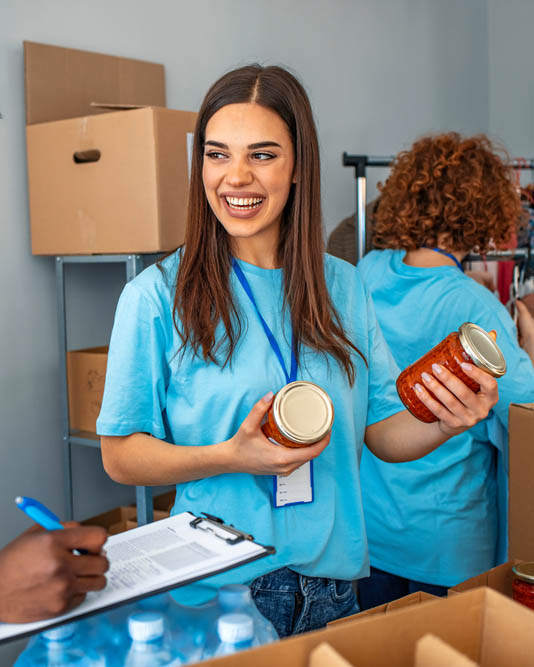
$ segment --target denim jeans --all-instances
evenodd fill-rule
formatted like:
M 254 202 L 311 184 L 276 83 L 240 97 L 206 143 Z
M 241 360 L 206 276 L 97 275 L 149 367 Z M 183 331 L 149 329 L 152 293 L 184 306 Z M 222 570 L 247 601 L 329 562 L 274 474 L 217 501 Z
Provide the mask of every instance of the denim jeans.
M 384 604 L 417 591 L 422 591 L 430 593 L 437 596 L 447 596 L 447 587 L 435 585 L 408 579 L 371 567 L 371 573 L 369 578 L 363 578 L 358 580 L 358 597 L 360 606 L 362 611 Z
M 285 567 L 253 580 L 250 586 L 254 601 L 260 612 L 272 622 L 280 638 L 321 628 L 331 621 L 345 616 L 357 613 L 359 609 L 355 593 L 351 581 L 303 576 Z

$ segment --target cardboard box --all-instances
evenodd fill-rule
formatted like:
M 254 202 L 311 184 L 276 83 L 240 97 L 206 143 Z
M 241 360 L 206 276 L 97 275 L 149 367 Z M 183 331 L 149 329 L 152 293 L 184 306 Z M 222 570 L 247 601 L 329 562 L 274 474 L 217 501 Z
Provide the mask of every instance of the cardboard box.
M 197 113 L 166 109 L 163 70 L 161 65 L 42 45 L 26 43 L 27 152 L 32 248 L 33 254 L 155 253 L 174 249 L 184 241 L 189 182 L 189 154 Z M 44 66 L 47 62 L 46 86 L 39 77 Z M 96 84 L 101 75 L 103 79 L 102 87 Z M 90 102 L 106 103 L 95 107 Z M 62 79 L 67 69 L 67 83 Z M 78 117 L 67 117 L 74 112 Z
M 523 561 L 515 559 L 491 569 L 486 572 L 471 578 L 449 589 L 448 596 L 453 595 L 481 587 L 481 586 L 488 587 L 512 599 L 512 583 L 514 576 L 512 570 L 512 566 Z
M 436 596 L 422 591 L 418 591 L 413 593 L 379 606 L 330 622 L 328 626 L 335 625 L 354 620 L 360 620 L 371 615 L 382 614 L 388 613 L 402 609 L 412 605 L 417 605 L 428 601 L 440 599 Z
M 419 605 L 413 605 L 390 614 L 371 615 L 364 619 L 344 623 L 223 658 L 205 661 L 204 666 L 228 667 L 271 667 L 275 665 L 290 665 L 294 667 L 307 667 L 311 652 L 325 641 L 346 660 L 357 667 L 413 667 L 416 644 L 426 634 L 431 633 L 471 660 L 487 667 L 532 667 L 534 652 L 534 616 L 531 611 L 488 588 L 481 588 L 448 598 L 442 598 Z
M 67 373 L 70 431 L 82 431 L 90 433 L 96 433 L 96 420 L 99 414 L 103 397 L 108 353 L 108 346 L 67 351 Z
M 526 561 L 534 561 L 534 418 L 534 403 L 524 404 L 511 404 L 509 414 L 509 557 Z
M 124 105 L 166 106 L 164 65 L 149 62 L 25 41 L 24 48 L 26 125 L 104 113 L 104 109 L 90 106 L 92 102 L 103 102 Z
M 120 506 L 109 511 L 82 521 L 82 525 L 95 525 L 104 527 L 111 536 L 137 527 L 137 511 L 135 506 Z M 169 517 L 169 512 L 158 510 L 154 510 L 154 521 L 160 520 Z
M 169 513 L 174 505 L 175 502 L 176 490 L 174 490 L 158 495 L 153 498 L 153 504 L 154 510 L 160 510 L 165 511 Z

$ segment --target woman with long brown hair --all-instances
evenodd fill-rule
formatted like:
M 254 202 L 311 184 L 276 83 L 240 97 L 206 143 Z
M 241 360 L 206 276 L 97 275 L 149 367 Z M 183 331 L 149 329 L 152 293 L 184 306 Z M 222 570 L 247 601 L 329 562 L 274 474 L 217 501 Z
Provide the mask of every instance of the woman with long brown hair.
M 151 267 L 126 286 L 119 303 L 110 346 L 105 393 L 98 425 L 105 469 L 118 482 L 140 485 L 177 484 L 175 511 L 209 512 L 276 547 L 276 554 L 174 592 L 183 603 L 200 603 L 212 597 L 222 583 L 248 583 L 259 610 L 271 620 L 281 636 L 321 627 L 330 620 L 358 610 L 350 581 L 368 573 L 367 547 L 360 496 L 358 462 L 364 439 L 377 455 L 393 461 L 420 457 L 482 418 L 497 399 L 495 380 L 473 367 L 466 370 L 483 388 L 477 395 L 444 370 L 442 380 L 427 385 L 443 402 L 439 405 L 421 385 L 419 394 L 440 420 L 433 425 L 423 425 L 404 411 L 394 388 L 395 367 L 375 320 L 372 305 L 353 266 L 323 254 L 318 143 L 309 101 L 301 84 L 283 68 L 252 65 L 227 73 L 210 88 L 202 105 L 195 130 L 186 243 L 155 267 Z M 296 378 L 317 383 L 331 397 L 336 413 L 331 433 L 306 448 L 285 448 L 266 439 L 260 426 L 277 390 Z
M 418 460 L 392 465 L 383 463 L 364 447 L 361 465 L 362 489 L 371 561 L 371 577 L 359 582 L 360 604 L 366 609 L 418 590 L 445 596 L 449 588 L 506 560 L 506 487 L 508 410 L 510 403 L 534 401 L 534 323 L 523 303 L 517 305 L 525 350 L 519 346 L 517 331 L 509 314 L 492 292 L 466 275 L 461 262 L 468 252 L 482 253 L 505 244 L 521 218 L 521 207 L 512 172 L 493 144 L 483 135 L 468 137 L 453 132 L 422 137 L 397 156 L 388 180 L 380 187 L 381 195 L 374 219 L 373 250 L 361 260 L 358 266 L 373 299 L 379 323 L 399 367 L 406 367 L 466 321 L 497 332 L 497 341 L 507 362 L 507 373 L 498 380 L 500 398 L 488 417 L 474 428 L 448 441 L 445 445 Z

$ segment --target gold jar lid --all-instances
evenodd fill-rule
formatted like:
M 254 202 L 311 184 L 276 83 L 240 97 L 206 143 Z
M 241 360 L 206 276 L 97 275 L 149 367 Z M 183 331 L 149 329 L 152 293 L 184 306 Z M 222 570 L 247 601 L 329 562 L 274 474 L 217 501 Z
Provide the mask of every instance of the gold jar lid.
M 320 386 L 308 381 L 295 381 L 284 386 L 277 392 L 273 404 L 273 416 L 280 431 L 286 438 L 300 444 L 311 444 L 321 439 L 328 433 L 332 426 L 334 417 L 334 409 L 330 397 Z
M 534 562 L 527 562 L 523 563 L 517 564 L 512 567 L 512 571 L 516 576 L 518 578 L 524 581 L 534 584 Z
M 497 378 L 503 376 L 506 371 L 506 362 L 502 353 L 499 347 L 492 337 L 482 328 L 470 322 L 466 322 L 459 327 L 459 335 L 460 343 L 475 365 Z

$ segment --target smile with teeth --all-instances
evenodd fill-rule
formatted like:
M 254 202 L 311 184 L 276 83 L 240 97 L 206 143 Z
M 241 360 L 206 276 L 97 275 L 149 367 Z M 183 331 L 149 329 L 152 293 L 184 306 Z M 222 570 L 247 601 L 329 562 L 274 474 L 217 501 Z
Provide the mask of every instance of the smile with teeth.
M 248 210 L 256 208 L 260 206 L 263 201 L 263 198 L 244 198 L 232 197 L 226 196 L 225 199 L 229 207 L 238 210 Z

